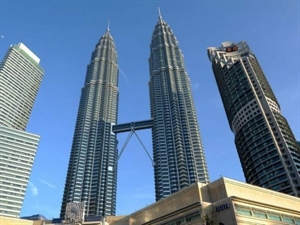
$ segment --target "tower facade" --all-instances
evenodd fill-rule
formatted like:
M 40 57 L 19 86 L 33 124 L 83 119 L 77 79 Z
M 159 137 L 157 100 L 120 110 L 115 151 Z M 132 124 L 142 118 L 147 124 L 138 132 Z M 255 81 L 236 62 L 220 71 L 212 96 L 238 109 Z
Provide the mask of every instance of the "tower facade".
M 40 59 L 22 43 L 10 47 L 3 60 L 0 65 L 0 215 L 19 217 L 29 179 L 40 137 L 37 135 L 26 132 L 25 129 L 38 91 L 44 72 L 43 68 L 39 65 Z
M 224 42 L 221 47 L 214 47 L 208 48 L 208 54 L 223 103 L 227 116 L 230 127 L 235 136 L 235 143 L 246 180 L 248 183 L 296 196 L 300 196 L 300 148 L 286 120 L 281 113 L 279 104 L 261 68 L 257 59 L 250 49 L 246 42 L 232 43 L 234 42 Z
M 17 45 L 11 46 L 5 56 L 0 66 L 0 116 L 0 126 L 9 127 L 20 130 L 25 130 L 40 85 L 44 72 L 43 68 L 39 65 L 40 59 L 21 42 Z
M 154 163 L 156 200 L 163 198 L 181 189 L 199 181 L 205 184 L 209 182 L 207 167 L 204 153 L 191 89 L 190 80 L 185 69 L 183 56 L 178 44 L 177 40 L 168 24 L 160 16 L 153 33 L 150 48 L 150 56 L 149 60 L 150 72 L 150 79 L 149 84 L 151 108 L 151 116 L 153 120 L 152 136 Z
M 61 210 L 61 218 L 64 218 L 67 203 L 72 202 L 85 202 L 85 215 L 89 216 L 100 215 L 115 215 L 116 199 L 117 165 L 117 142 L 115 134 L 112 131 L 112 125 L 117 123 L 118 99 L 118 74 L 117 53 L 113 38 L 108 29 L 96 45 L 95 49 L 92 54 L 90 63 L 87 68 L 86 78 L 81 93 L 81 97 L 77 117 L 73 141 L 67 174 Z

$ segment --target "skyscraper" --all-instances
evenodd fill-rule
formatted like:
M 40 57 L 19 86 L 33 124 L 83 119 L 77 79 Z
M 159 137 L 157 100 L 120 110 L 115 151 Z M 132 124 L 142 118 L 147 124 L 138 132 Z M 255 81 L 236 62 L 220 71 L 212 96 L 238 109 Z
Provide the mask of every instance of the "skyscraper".
M 39 64 L 40 60 L 36 55 L 23 44 L 19 43 L 18 45 L 11 46 L 0 65 L 0 215 L 18 217 L 20 213 L 35 155 L 39 141 L 39 136 L 24 131 L 25 130 L 37 93 L 43 76 L 44 70 Z
M 2 126 L 9 127 L 20 130 L 25 130 L 37 94 L 43 75 L 44 71 L 39 64 L 40 59 L 21 42 L 17 45 L 11 46 L 5 56 L 0 66 L 0 83 L 0 96 L 1 100 L 0 105 L 0 125 Z
M 257 59 L 249 47 L 246 42 L 232 43 L 234 42 L 224 42 L 221 47 L 214 47 L 208 48 L 208 54 L 223 103 L 227 116 L 230 127 L 235 136 L 235 143 L 239 156 L 247 183 L 267 188 L 288 194 L 300 197 L 300 148 L 286 120 L 281 113 L 279 104 L 261 68 Z
M 61 218 L 64 218 L 67 203 L 72 202 L 86 202 L 85 215 L 89 216 L 100 215 L 115 215 L 116 195 L 117 163 L 117 142 L 115 134 L 112 131 L 112 125 L 117 123 L 118 99 L 118 69 L 116 48 L 112 37 L 108 29 L 96 45 L 95 49 L 92 54 L 90 63 L 87 69 L 86 78 L 82 89 L 71 153 L 68 169 L 64 192 L 61 210 Z
M 160 16 L 154 30 L 150 47 L 150 56 L 149 60 L 150 70 L 150 79 L 149 86 L 150 90 L 151 116 L 153 120 L 152 136 L 154 160 L 155 164 L 154 169 L 155 178 L 156 200 L 163 198 L 191 184 L 199 181 L 205 184 L 209 182 L 207 167 L 203 148 L 191 89 L 190 80 L 185 69 L 183 56 L 178 44 L 177 40 L 168 24 Z

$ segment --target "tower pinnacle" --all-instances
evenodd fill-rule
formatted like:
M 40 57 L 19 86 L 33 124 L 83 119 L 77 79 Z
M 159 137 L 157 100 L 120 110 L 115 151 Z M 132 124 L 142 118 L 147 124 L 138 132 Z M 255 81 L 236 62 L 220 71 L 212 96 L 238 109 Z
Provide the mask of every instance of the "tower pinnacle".
M 107 31 L 111 30 L 110 29 L 109 27 L 110 23 L 110 19 L 108 19 L 108 22 Z
M 162 19 L 160 8 L 158 6 L 159 19 Z

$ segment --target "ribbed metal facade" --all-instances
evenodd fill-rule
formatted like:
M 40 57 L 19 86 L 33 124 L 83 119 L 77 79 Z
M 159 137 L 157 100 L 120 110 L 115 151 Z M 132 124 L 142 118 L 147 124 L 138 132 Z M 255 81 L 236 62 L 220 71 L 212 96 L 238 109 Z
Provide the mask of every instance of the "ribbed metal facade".
M 224 42 L 221 47 L 215 48 L 216 47 L 208 48 L 208 53 L 224 106 L 227 116 L 229 124 L 235 136 L 235 142 L 246 180 L 248 183 L 296 196 L 300 196 L 300 148 L 286 120 L 281 113 L 279 104 L 257 60 L 255 56 L 250 49 L 246 42 L 233 43 L 231 42 Z
M 207 167 L 201 140 L 196 113 L 191 90 L 190 80 L 185 69 L 184 61 L 182 53 L 179 48 L 177 40 L 168 24 L 160 17 L 158 22 L 154 30 L 150 47 L 150 56 L 149 60 L 150 70 L 150 79 L 149 86 L 150 90 L 151 112 L 151 117 L 153 118 L 152 139 L 153 145 L 155 182 L 156 200 L 163 198 L 181 189 L 199 181 L 205 184 L 209 182 Z
M 37 56 L 22 43 L 10 47 L 0 65 L 0 215 L 15 217 L 19 217 L 29 179 L 39 140 L 39 136 L 24 131 L 25 130 L 43 75 L 44 71 L 39 64 L 40 60 Z
M 82 90 L 71 153 L 64 192 L 61 210 L 61 218 L 65 218 L 64 217 L 67 202 L 86 202 L 85 216 L 101 215 L 115 215 L 116 199 L 117 165 L 117 142 L 115 134 L 111 130 L 113 124 L 116 124 L 117 120 L 118 97 L 119 93 L 118 88 L 118 69 L 116 48 L 112 37 L 108 29 L 105 34 L 101 37 L 92 54 L 91 61 L 88 67 L 85 82 Z

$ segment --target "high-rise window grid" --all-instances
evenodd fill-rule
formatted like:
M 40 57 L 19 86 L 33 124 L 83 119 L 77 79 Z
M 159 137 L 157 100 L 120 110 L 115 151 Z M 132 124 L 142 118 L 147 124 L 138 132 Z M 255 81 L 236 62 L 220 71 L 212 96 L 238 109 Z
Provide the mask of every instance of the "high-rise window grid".
M 20 213 L 31 170 L 33 163 L 39 140 L 39 136 L 29 133 L 24 131 L 26 127 L 38 90 L 45 70 L 39 65 L 40 59 L 26 47 L 22 42 L 18 44 L 10 46 L 0 65 L 0 215 L 18 217 Z
M 115 134 L 111 132 L 111 126 L 117 122 L 118 96 L 118 72 L 117 55 L 113 39 L 108 29 L 107 32 L 101 37 L 92 54 L 91 61 L 88 66 L 84 86 L 82 89 L 76 124 L 68 170 L 65 188 L 61 210 L 61 217 L 64 217 L 67 202 L 86 202 L 85 215 L 89 216 L 98 215 L 115 215 L 117 163 L 117 142 Z
M 168 24 L 160 17 L 153 32 L 150 50 L 149 66 L 150 68 L 150 80 L 149 85 L 150 91 L 151 113 L 154 123 L 152 130 L 153 151 L 155 166 L 155 176 L 156 198 L 158 200 L 198 181 L 208 183 L 208 175 L 197 119 L 190 86 L 190 81 L 184 67 L 183 56 L 178 46 L 178 42 Z
M 246 182 L 279 191 L 296 196 L 300 196 L 300 169 L 297 165 L 297 161 L 300 160 L 300 149 L 290 128 L 287 122 L 280 112 L 280 107 L 276 98 L 255 56 L 251 51 L 246 42 L 235 43 L 229 42 L 224 42 L 220 48 L 209 48 L 208 51 L 217 83 L 228 119 L 229 124 L 235 136 L 235 142 L 246 179 Z M 234 46 L 239 50 L 227 52 L 226 49 Z

